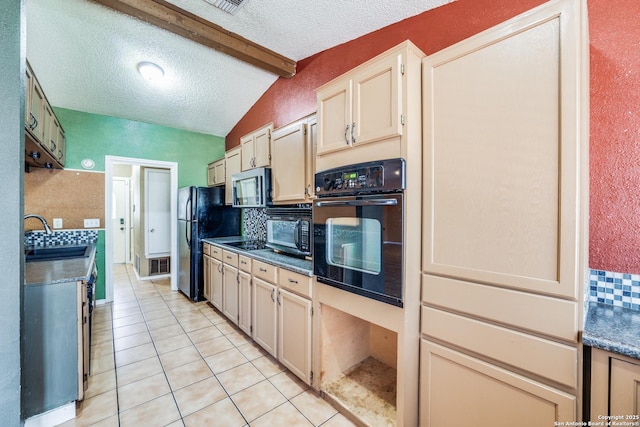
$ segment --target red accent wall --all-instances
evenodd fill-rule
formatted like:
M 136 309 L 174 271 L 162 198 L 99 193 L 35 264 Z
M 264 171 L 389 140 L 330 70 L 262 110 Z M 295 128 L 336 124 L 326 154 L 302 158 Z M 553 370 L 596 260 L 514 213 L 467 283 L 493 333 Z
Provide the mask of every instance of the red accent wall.
M 226 137 L 226 150 L 239 145 L 239 138 L 273 120 L 274 128 L 287 124 L 316 111 L 315 89 L 325 83 L 409 38 L 426 54 L 433 53 L 543 3 L 544 0 L 459 0 L 381 29 L 344 44 L 332 48 L 297 62 L 297 74 L 291 79 L 280 78 L 272 85 L 236 125 Z
M 590 268 L 636 274 L 640 274 L 640 0 L 620 0 L 613 3 L 608 0 L 589 0 L 590 48 L 590 107 L 591 111 L 590 138 Z
M 594 269 L 640 274 L 640 24 L 640 0 L 618 0 L 614 6 L 610 0 L 588 0 L 590 35 L 590 110 L 590 223 L 589 266 Z M 237 124 L 226 137 L 226 149 L 239 145 L 240 137 L 273 120 L 276 128 L 316 111 L 315 87 L 316 88 L 404 40 L 410 39 L 428 55 L 541 4 L 545 0 L 458 0 L 452 3 L 405 20 L 330 49 L 298 62 L 297 73 L 292 79 L 278 79 Z

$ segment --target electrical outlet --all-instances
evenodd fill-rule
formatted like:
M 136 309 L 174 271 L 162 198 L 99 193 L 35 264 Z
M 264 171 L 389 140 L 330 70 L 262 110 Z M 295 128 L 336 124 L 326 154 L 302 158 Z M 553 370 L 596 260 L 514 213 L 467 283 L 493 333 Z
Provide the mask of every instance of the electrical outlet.
M 98 218 L 94 218 L 92 219 L 84 219 L 84 228 L 99 228 L 100 226 L 100 221 Z
M 63 219 L 61 218 L 53 218 L 53 228 L 56 229 L 61 229 L 63 226 Z

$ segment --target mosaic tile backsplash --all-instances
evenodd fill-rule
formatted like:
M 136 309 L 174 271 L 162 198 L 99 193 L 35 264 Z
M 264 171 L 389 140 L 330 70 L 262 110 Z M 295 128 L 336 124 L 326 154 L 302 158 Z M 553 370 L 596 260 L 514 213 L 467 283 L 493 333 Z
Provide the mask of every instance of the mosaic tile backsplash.
M 613 272 L 590 269 L 589 290 L 589 301 L 602 303 L 631 309 L 640 311 L 640 275 Z
M 266 212 L 266 208 L 243 208 L 242 224 L 243 236 L 246 238 L 265 241 L 266 239 L 266 221 L 267 217 Z
M 24 241 L 24 245 L 33 246 L 83 244 L 96 242 L 98 238 L 98 230 L 65 230 L 63 231 L 55 231 L 49 235 L 42 231 L 32 231 L 25 233 Z

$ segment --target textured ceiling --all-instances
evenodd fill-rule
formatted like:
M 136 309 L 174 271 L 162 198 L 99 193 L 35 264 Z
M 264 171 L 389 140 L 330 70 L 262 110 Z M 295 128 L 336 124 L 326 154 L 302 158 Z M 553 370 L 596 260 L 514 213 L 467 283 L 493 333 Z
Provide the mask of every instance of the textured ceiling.
M 54 106 L 135 120 L 215 135 L 225 136 L 277 78 L 277 76 L 166 31 L 85 0 L 27 0 L 27 56 L 50 102 Z M 446 3 L 451 0 L 246 0 L 234 16 L 212 6 L 203 0 L 171 0 L 175 5 L 296 61 L 380 28 Z M 165 69 L 165 78 L 160 85 L 145 80 L 137 73 L 136 66 L 141 61 L 153 61 Z

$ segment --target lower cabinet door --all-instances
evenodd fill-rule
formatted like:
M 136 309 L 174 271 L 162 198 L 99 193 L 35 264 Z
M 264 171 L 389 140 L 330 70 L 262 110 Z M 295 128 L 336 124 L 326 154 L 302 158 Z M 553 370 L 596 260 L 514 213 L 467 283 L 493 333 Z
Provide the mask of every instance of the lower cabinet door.
M 640 364 L 631 363 L 612 356 L 610 364 L 610 394 L 609 398 L 610 404 L 609 416 L 620 415 L 632 417 L 640 414 Z M 631 422 L 639 422 L 636 418 L 622 419 L 622 421 Z M 591 413 L 593 421 L 595 421 L 594 415 L 604 415 Z
M 238 268 L 224 264 L 223 269 L 223 312 L 233 323 L 238 324 L 238 289 L 239 285 Z
M 223 264 L 222 262 L 214 258 L 210 258 L 211 263 L 210 268 L 210 286 L 211 302 L 218 310 L 222 311 L 223 297 L 223 272 L 222 268 Z
M 207 301 L 211 301 L 211 278 L 210 274 L 211 268 L 211 257 L 207 255 L 203 255 L 203 296 Z
M 253 277 L 253 336 L 254 340 L 273 356 L 277 358 L 277 305 L 276 300 L 277 287 L 261 279 Z
M 252 329 L 251 316 L 251 304 L 252 300 L 251 291 L 251 274 L 243 271 L 239 271 L 238 307 L 239 312 L 238 315 L 238 327 L 250 336 Z
M 281 289 L 278 292 L 278 329 L 279 345 L 278 349 L 279 359 L 281 363 L 292 371 L 296 375 L 308 384 L 310 383 L 311 361 L 311 310 L 312 304 L 310 300 L 301 297 L 285 290 Z
M 421 343 L 420 414 L 420 425 L 424 427 L 448 427 L 473 426 L 512 427 L 515 421 L 518 426 L 536 427 L 557 425 L 553 423 L 577 420 L 577 400 L 575 396 L 509 371 L 468 355 L 464 354 L 423 339 Z

